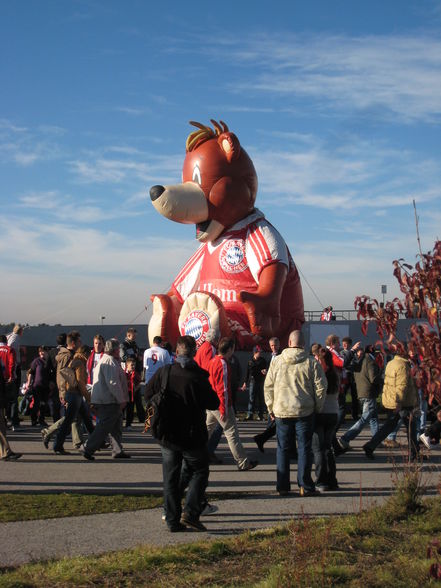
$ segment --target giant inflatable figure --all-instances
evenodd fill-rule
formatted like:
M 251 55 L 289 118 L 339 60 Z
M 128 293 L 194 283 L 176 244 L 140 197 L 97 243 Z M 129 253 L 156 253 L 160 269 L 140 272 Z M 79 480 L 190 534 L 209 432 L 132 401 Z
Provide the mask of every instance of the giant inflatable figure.
M 194 122 L 189 123 L 198 128 L 188 136 L 181 184 L 167 186 L 157 185 L 150 188 L 150 196 L 154 207 L 162 215 L 171 221 L 196 225 L 196 239 L 202 244 L 176 277 L 168 294 L 152 295 L 153 315 L 149 325 L 149 340 L 158 335 L 174 344 L 179 333 L 193 335 L 199 345 L 204 341 L 206 330 L 216 328 L 222 336 L 233 335 L 236 339 L 238 348 L 248 349 L 272 336 L 278 336 L 285 345 L 289 332 L 300 327 L 304 321 L 303 297 L 299 275 L 286 244 L 280 234 L 265 218 L 264 214 L 254 207 L 258 183 L 254 165 L 234 133 L 230 132 L 225 123 L 212 120 L 213 128 Z

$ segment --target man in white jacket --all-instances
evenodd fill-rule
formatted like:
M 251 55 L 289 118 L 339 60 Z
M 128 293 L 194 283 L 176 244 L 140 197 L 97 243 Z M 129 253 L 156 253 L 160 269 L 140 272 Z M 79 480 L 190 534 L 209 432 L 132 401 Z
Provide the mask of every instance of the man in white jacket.
M 271 418 L 275 418 L 277 431 L 277 490 L 280 495 L 286 495 L 290 490 L 290 453 L 295 435 L 297 440 L 298 452 L 298 484 L 301 496 L 311 496 L 317 493 L 311 476 L 312 464 L 312 438 L 314 426 L 314 414 L 321 411 L 326 396 L 327 382 L 325 374 L 320 364 L 304 350 L 304 338 L 301 331 L 290 332 L 288 347 L 271 362 L 264 384 L 265 401 Z
M 106 341 L 102 358 L 94 369 L 93 376 L 93 382 L 91 397 L 91 404 L 94 408 L 97 416 L 97 426 L 86 442 L 79 450 L 86 459 L 93 460 L 93 453 L 102 447 L 108 434 L 110 436 L 113 458 L 130 458 L 129 454 L 125 453 L 122 447 L 122 431 L 123 421 L 122 414 L 128 400 L 127 378 L 121 367 L 119 359 L 120 349 L 118 340 L 112 339 Z

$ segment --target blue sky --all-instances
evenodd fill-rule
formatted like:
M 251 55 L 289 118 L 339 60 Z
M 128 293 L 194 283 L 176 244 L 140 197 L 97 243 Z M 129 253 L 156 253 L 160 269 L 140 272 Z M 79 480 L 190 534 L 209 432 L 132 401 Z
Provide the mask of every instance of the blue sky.
M 303 276 L 305 307 L 312 310 L 331 303 L 335 308 L 351 308 L 356 294 L 379 295 L 384 283 L 392 296 L 398 293 L 392 274 L 392 260 L 402 256 L 413 263 L 417 250 L 412 199 L 417 201 L 423 250 L 428 251 L 440 235 L 441 207 L 441 1 L 426 0 L 270 2 L 164 2 L 97 0 L 0 2 L 0 203 L 1 257 L 0 322 L 97 323 L 102 314 L 109 323 L 147 322 L 149 294 L 165 291 L 196 246 L 194 227 L 172 223 L 156 213 L 147 195 L 151 185 L 180 182 L 189 119 L 208 124 L 210 118 L 225 120 L 253 160 L 260 180 L 256 204 L 283 235 Z

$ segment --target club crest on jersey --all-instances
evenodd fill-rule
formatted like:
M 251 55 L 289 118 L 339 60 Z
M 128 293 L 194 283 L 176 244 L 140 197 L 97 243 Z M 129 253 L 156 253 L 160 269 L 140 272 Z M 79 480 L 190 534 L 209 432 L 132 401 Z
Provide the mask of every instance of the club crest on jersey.
M 211 322 L 209 316 L 204 312 L 198 309 L 191 311 L 185 319 L 181 326 L 181 335 L 191 335 L 195 340 L 198 348 L 205 340 L 207 331 L 211 328 Z
M 234 240 L 228 240 L 222 247 L 219 257 L 220 265 L 223 270 L 228 273 L 239 273 L 243 271 L 248 267 L 246 262 L 244 241 L 241 239 L 236 239 Z

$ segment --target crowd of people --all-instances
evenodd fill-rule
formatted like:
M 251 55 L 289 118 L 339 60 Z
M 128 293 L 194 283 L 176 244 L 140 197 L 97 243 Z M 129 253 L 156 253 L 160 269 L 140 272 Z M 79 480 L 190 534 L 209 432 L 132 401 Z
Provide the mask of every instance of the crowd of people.
M 123 446 L 123 430 L 131 430 L 135 414 L 141 424 L 146 420 L 146 407 L 153 406 L 155 398 L 162 401 L 160 433 L 154 432 L 161 449 L 163 463 L 164 519 L 171 533 L 190 528 L 205 530 L 199 518 L 211 510 L 206 495 L 210 463 L 222 463 L 215 451 L 223 433 L 238 469 L 245 472 L 256 468 L 259 462 L 247 454 L 239 435 L 236 410 L 237 393 L 248 392 L 248 401 L 245 420 L 267 419 L 266 428 L 253 439 L 262 454 L 265 443 L 273 436 L 277 437 L 276 466 L 276 490 L 283 497 L 291 492 L 290 472 L 292 459 L 297 461 L 297 480 L 300 496 L 316 496 L 322 492 L 338 490 L 337 459 L 351 449 L 350 443 L 369 424 L 372 437 L 363 447 L 366 458 L 372 459 L 379 444 L 396 446 L 396 433 L 404 425 L 407 436 L 409 461 L 419 459 L 421 445 L 429 449 L 441 439 L 441 411 L 429 406 L 423 391 L 418 390 L 412 377 L 412 363 L 420 360 L 401 351 L 385 362 L 384 355 L 370 345 L 364 349 L 347 337 L 341 341 L 337 335 L 328 335 L 324 346 L 315 343 L 307 351 L 302 331 L 292 331 L 286 348 L 281 351 L 279 339 L 273 337 L 267 342 L 272 353 L 267 361 L 261 346 L 254 346 L 244 377 L 235 350 L 235 341 L 210 330 L 199 350 L 191 336 L 179 337 L 175 351 L 159 337 L 155 337 L 150 348 L 141 353 L 136 341 L 136 329 L 130 326 L 122 343 L 115 339 L 104 340 L 100 333 L 94 337 L 92 350 L 83 344 L 78 331 L 58 335 L 56 347 L 50 350 L 41 346 L 27 373 L 26 381 L 21 387 L 20 339 L 23 329 L 17 324 L 10 336 L 0 335 L 0 458 L 7 461 L 18 460 L 22 455 L 11 449 L 7 439 L 7 429 L 20 430 L 19 391 L 24 390 L 20 403 L 21 411 L 30 416 L 32 426 L 40 427 L 44 446 L 56 455 L 69 455 L 64 446 L 66 438 L 71 435 L 73 447 L 87 460 L 93 461 L 98 450 L 109 448 L 113 459 L 131 459 Z M 339 431 L 345 418 L 348 394 L 353 424 L 340 436 Z M 378 417 L 378 398 L 381 394 L 386 417 L 381 426 Z M 141 391 L 142 381 L 146 383 L 144 398 Z M 429 409 L 433 418 L 427 419 Z

